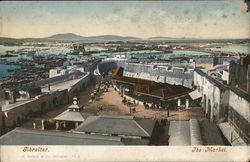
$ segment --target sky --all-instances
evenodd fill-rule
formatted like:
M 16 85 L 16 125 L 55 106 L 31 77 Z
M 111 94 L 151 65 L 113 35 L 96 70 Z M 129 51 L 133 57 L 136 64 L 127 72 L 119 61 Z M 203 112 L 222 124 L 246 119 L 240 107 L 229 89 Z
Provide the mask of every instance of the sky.
M 0 37 L 25 38 L 41 38 L 61 33 L 74 33 L 83 36 L 112 35 L 131 36 L 143 38 L 156 37 L 193 38 L 249 38 L 250 13 L 242 11 L 243 0 L 229 0 L 183 1 L 173 1 L 166 1 L 114 1 L 65 1 L 57 2 L 41 1 L 37 2 L 33 1 L 20 2 L 4 1 L 0 2 Z

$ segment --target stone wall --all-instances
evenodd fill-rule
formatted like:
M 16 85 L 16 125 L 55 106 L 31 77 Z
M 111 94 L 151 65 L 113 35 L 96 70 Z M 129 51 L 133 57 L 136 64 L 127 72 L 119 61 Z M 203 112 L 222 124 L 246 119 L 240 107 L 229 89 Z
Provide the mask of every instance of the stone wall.
M 5 119 L 5 125 L 10 128 L 14 128 L 15 126 L 22 125 L 23 122 L 30 116 L 38 115 L 58 107 L 60 105 L 64 105 L 69 103 L 72 99 L 75 96 L 86 87 L 89 83 L 91 78 L 90 73 L 88 73 L 82 77 L 77 83 L 72 86 L 70 90 L 66 89 L 58 91 L 48 92 L 50 93 L 44 93 L 35 97 L 36 98 L 29 99 L 29 101 L 22 104 L 13 103 L 13 104 L 17 104 L 17 106 L 12 108 L 12 109 L 5 111 L 7 112 L 7 116 Z
M 249 136 L 247 130 L 250 126 L 250 103 L 249 99 L 250 99 L 248 94 L 238 89 L 224 85 L 216 80 L 210 77 L 205 73 L 198 69 L 196 69 L 194 73 L 194 85 L 202 95 L 202 107 L 204 108 L 204 112 L 209 119 L 218 123 L 228 121 L 239 134 L 242 139 L 247 143 L 249 142 Z
M 1 106 L 0 109 L 0 137 L 4 132 L 4 122 L 3 124 L 4 120 L 3 121 L 4 118 L 4 114 L 1 109 Z
M 0 104 L 1 106 L 1 102 L 5 100 L 5 93 L 0 84 Z
M 26 84 L 27 85 L 31 85 L 42 86 L 47 84 L 51 84 L 52 85 L 60 82 L 67 81 L 70 76 L 76 74 L 80 74 L 78 73 L 70 73 L 72 74 L 67 74 L 63 75 L 50 78 L 40 80 L 36 81 Z
M 213 66 L 214 62 L 214 56 L 201 56 L 199 57 L 195 57 L 194 59 L 197 65 L 198 64 L 212 64 Z
M 72 98 L 78 95 L 80 91 L 84 90 L 87 86 L 91 80 L 91 72 L 95 69 L 97 65 L 100 60 L 96 60 L 88 64 L 87 69 L 88 72 L 80 73 L 82 72 L 77 72 L 63 75 L 51 78 L 41 80 L 26 84 L 27 85 L 29 85 L 44 86 L 48 84 L 53 85 L 55 84 L 70 80 L 68 79 L 75 76 L 82 76 L 77 83 L 76 83 L 70 87 L 70 89 L 65 88 L 64 90 L 51 91 L 47 93 L 43 93 L 39 95 L 34 98 L 29 99 L 26 101 L 19 101 L 21 103 L 13 103 L 13 105 L 6 105 L 5 103 L 6 109 L 5 107 L 4 113 L 8 115 L 2 115 L 1 118 L 4 117 L 4 121 L 5 125 L 8 129 L 12 129 L 18 126 L 22 125 L 22 124 L 28 117 L 35 116 L 42 114 L 54 108 L 56 108 L 60 105 L 64 105 L 67 104 L 72 101 Z M 2 127 L 2 125 L 0 125 L 0 130 Z M 1 123 L 3 123 L 2 120 Z
M 224 119 L 226 114 L 223 114 L 219 111 L 221 111 L 221 106 L 224 100 L 227 100 L 226 96 L 228 96 L 226 91 L 220 83 L 216 82 L 210 78 L 205 73 L 198 69 L 196 69 L 194 73 L 194 84 L 202 95 L 202 105 L 204 109 L 204 112 L 209 119 L 217 121 L 220 121 Z
M 7 116 L 5 120 L 5 123 L 7 127 L 11 127 L 11 128 L 22 124 L 25 119 L 27 119 L 28 116 L 38 115 L 46 112 L 50 110 L 59 106 L 59 105 L 63 105 L 68 103 L 68 99 L 67 90 L 62 90 L 64 91 L 57 91 L 52 93 L 48 93 L 40 95 L 35 98 L 30 100 L 30 101 L 23 104 L 17 106 L 8 111 L 7 112 Z
M 226 61 L 228 63 L 232 61 L 236 62 L 240 61 L 238 60 L 240 59 L 234 56 L 216 56 L 214 61 L 214 65 L 221 64 L 225 63 Z
M 142 79 L 151 80 L 158 82 L 173 84 L 185 86 L 185 87 L 192 88 L 193 84 L 193 69 L 186 68 L 184 67 L 164 66 L 160 66 L 149 64 L 140 64 L 130 63 L 126 63 L 124 69 L 124 75 L 129 77 L 133 77 Z
M 96 69 L 96 68 L 98 64 L 98 62 L 99 64 L 101 60 L 99 59 L 95 59 L 97 60 L 92 61 L 92 63 L 91 63 L 86 66 L 84 66 L 85 73 L 86 72 L 91 72 Z
M 244 141 L 248 144 L 250 143 L 249 129 L 250 127 L 250 102 L 245 99 L 241 97 L 236 93 L 235 92 L 230 90 L 229 101 L 229 109 L 228 120 L 230 124 L 231 125 L 233 126 L 235 130 Z
M 239 97 L 239 92 L 238 92 L 234 90 L 230 90 L 229 95 L 229 111 L 228 120 L 230 124 L 231 125 L 233 126 L 235 130 L 244 141 L 248 144 L 250 143 L 249 129 L 250 127 L 250 108 L 249 95 L 248 98 L 240 96 Z
M 235 92 L 232 90 L 230 90 L 229 93 L 229 103 L 228 103 L 230 107 L 231 108 L 232 108 L 244 118 L 249 122 L 250 120 L 250 105 L 249 101 L 244 98 L 240 96 Z
M 71 89 L 70 89 L 68 93 L 69 103 L 71 103 L 73 98 L 73 97 L 78 96 L 78 94 L 82 91 L 87 87 L 91 80 L 91 75 L 88 71 L 88 73 L 80 79 L 77 83 L 73 85 Z
M 203 56 L 195 57 L 194 59 L 197 65 L 198 64 L 211 64 L 215 66 L 215 65 L 219 64 L 223 64 L 225 62 L 235 61 L 236 62 L 240 59 L 233 56 L 216 56 L 210 55 L 212 56 Z
M 99 63 L 97 67 L 100 74 L 104 73 L 102 72 L 107 72 L 112 71 L 118 67 L 117 62 L 111 61 L 107 61 Z
M 235 62 L 230 62 L 229 75 L 229 84 L 232 86 L 237 87 L 245 91 L 249 94 L 250 94 L 250 65 L 246 66 L 241 65 Z
M 110 61 L 106 61 L 99 64 L 98 63 L 99 73 L 104 72 L 111 71 L 118 67 L 123 67 L 124 69 L 124 76 L 132 77 L 137 78 L 149 80 L 154 80 L 152 81 L 159 82 L 173 84 L 182 85 L 189 88 L 192 88 L 193 82 L 193 69 L 194 71 L 192 64 L 189 66 L 185 67 L 180 67 L 160 65 L 148 64 L 134 63 L 130 63 L 123 61 L 116 61 L 112 60 Z

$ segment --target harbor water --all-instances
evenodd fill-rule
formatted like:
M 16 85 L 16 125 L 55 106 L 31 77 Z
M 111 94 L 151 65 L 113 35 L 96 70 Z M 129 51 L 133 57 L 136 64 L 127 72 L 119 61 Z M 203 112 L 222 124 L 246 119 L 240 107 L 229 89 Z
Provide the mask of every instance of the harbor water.
M 0 57 L 0 79 L 2 79 L 12 75 L 14 72 L 10 69 L 20 69 L 21 67 L 19 64 L 23 61 L 29 62 L 33 61 L 34 57 L 41 57 L 49 59 L 47 60 L 54 59 L 66 59 L 61 66 L 66 66 L 70 65 L 70 61 L 82 59 L 86 56 L 72 55 L 67 55 L 72 49 L 68 47 L 64 47 L 46 46 L 42 47 L 36 46 L 6 46 L 0 45 L 0 55 L 6 55 L 6 51 L 13 52 L 14 57 Z M 104 52 L 108 50 L 105 47 L 91 46 L 86 47 L 86 51 L 105 51 L 97 54 L 92 54 L 93 57 L 100 58 L 112 57 L 117 55 L 121 55 L 126 56 L 124 57 L 128 59 L 135 58 L 139 59 L 142 58 L 153 58 L 163 60 L 167 60 L 171 58 L 176 56 L 180 57 L 199 56 L 203 56 L 212 55 L 209 53 L 200 52 L 192 51 L 178 50 L 174 50 L 171 52 L 167 52 L 152 50 L 133 51 L 127 52 Z M 218 51 L 231 52 L 239 53 L 250 54 L 250 49 L 249 44 L 230 44 L 224 43 L 222 44 L 212 44 L 198 45 L 206 49 L 210 49 L 214 51 Z M 42 63 L 35 63 L 34 67 L 40 68 L 44 68 L 46 64 Z M 22 54 L 21 55 L 22 51 L 35 51 L 34 54 Z M 12 64 L 7 64 L 10 63 Z

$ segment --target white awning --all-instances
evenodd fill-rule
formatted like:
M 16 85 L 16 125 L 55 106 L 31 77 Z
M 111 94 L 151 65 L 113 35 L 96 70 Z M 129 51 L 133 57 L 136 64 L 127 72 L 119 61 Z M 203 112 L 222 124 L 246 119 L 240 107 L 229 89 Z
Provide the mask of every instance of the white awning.
M 172 145 L 202 145 L 202 140 L 201 138 L 199 125 L 197 120 L 195 119 L 191 119 L 188 121 L 170 121 L 169 132 L 169 143 L 170 147 Z
M 202 97 L 202 94 L 197 90 L 195 90 L 191 92 L 190 91 L 189 95 L 193 101 L 194 100 L 195 100 Z
M 239 136 L 239 135 L 234 129 L 228 122 L 226 122 L 218 124 L 218 126 L 223 134 L 231 144 L 233 146 L 243 146 L 247 145 Z
M 190 138 L 190 128 L 189 121 L 170 121 L 169 132 L 169 144 L 170 146 L 177 145 L 187 145 L 185 146 L 191 145 Z
M 189 120 L 190 128 L 190 133 L 191 145 L 202 145 L 202 141 L 201 137 L 199 124 L 197 119 L 191 119 Z

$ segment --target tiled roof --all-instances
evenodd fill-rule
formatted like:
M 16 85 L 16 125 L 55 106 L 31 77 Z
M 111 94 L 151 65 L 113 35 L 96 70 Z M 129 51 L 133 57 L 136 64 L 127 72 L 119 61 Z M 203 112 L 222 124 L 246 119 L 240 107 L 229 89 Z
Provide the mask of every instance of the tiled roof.
M 91 135 L 80 133 L 75 133 L 56 131 L 41 130 L 35 129 L 17 128 L 0 137 L 0 145 L 124 145 L 121 141 L 121 137 L 111 136 Z
M 88 117 L 91 115 L 94 115 L 90 113 L 83 112 L 71 111 L 67 110 L 65 111 L 54 118 L 54 120 L 67 121 L 74 121 L 83 122 Z
M 76 130 L 76 131 L 83 132 L 88 132 L 104 134 L 112 134 L 129 136 L 150 137 L 151 137 L 155 122 L 154 120 L 135 118 L 131 116 L 89 116 Z

